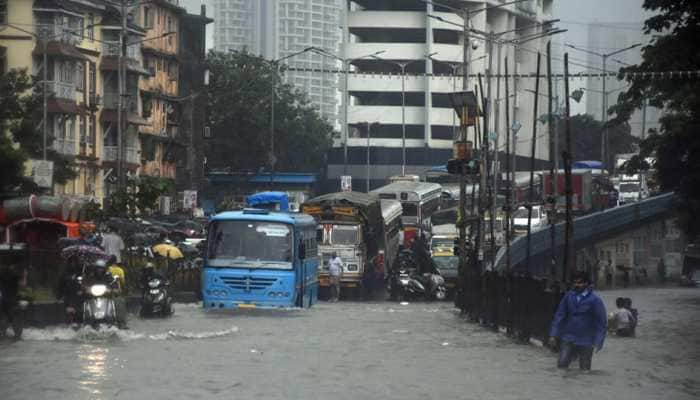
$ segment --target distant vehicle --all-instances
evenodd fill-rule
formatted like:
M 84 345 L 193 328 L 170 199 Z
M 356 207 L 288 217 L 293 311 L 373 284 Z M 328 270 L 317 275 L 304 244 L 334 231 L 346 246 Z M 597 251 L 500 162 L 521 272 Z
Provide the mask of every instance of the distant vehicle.
M 317 237 L 319 255 L 322 262 L 319 273 L 320 287 L 329 287 L 328 263 L 334 252 L 340 257 L 344 265 L 341 287 L 361 289 L 365 272 L 369 263 L 374 259 L 378 268 L 384 270 L 392 264 L 398 252 L 402 207 L 397 200 L 381 200 L 377 194 L 356 192 L 336 192 L 312 198 L 302 205 L 302 212 L 315 218 L 317 225 Z
M 202 275 L 202 287 L 203 305 L 205 309 L 246 308 L 310 307 L 316 302 L 318 291 L 318 253 L 316 241 L 316 223 L 312 216 L 295 213 L 283 213 L 257 209 L 248 209 L 241 211 L 223 212 L 212 217 L 208 227 L 207 252 Z
M 532 207 L 530 226 L 531 232 L 546 227 L 548 223 L 548 218 L 543 205 L 536 205 Z M 519 207 L 513 215 L 513 223 L 514 231 L 517 233 L 523 234 L 527 232 L 528 220 L 528 209 L 524 207 Z
M 404 247 L 408 247 L 412 238 L 419 236 L 423 233 L 430 234 L 430 222 L 432 214 L 440 208 L 440 199 L 442 192 L 442 188 L 439 184 L 423 182 L 395 182 L 372 191 L 371 193 L 378 194 L 381 199 L 396 200 L 400 201 L 403 209 L 402 216 L 402 222 L 404 230 Z
M 459 257 L 454 254 L 454 250 L 455 242 L 459 237 L 455 234 L 451 235 L 436 235 L 431 238 L 430 246 L 431 258 L 438 268 L 445 281 L 445 285 L 449 292 L 457 288 L 458 277 Z
M 615 157 L 615 166 L 617 173 L 618 184 L 616 188 L 619 192 L 618 199 L 618 205 L 623 205 L 629 203 L 640 201 L 649 197 L 649 190 L 647 184 L 646 174 L 642 172 L 630 175 L 624 174 L 622 168 L 626 162 L 638 154 L 631 153 L 633 154 L 617 154 Z
M 572 212 L 576 215 L 580 215 L 588 213 L 592 210 L 593 179 L 591 170 L 585 169 L 572 170 L 571 178 L 572 190 Z M 564 213 L 566 206 L 566 199 L 565 195 L 566 183 L 564 170 L 558 170 L 556 178 L 556 203 L 558 213 Z M 543 193 L 544 199 L 553 194 L 554 190 L 553 184 L 554 180 L 548 170 L 543 173 Z
M 248 207 L 265 209 L 277 211 L 282 211 L 286 212 L 290 210 L 289 205 L 289 198 L 286 192 L 259 192 L 246 197 L 246 206 Z
M 393 176 L 389 177 L 389 183 L 400 182 L 419 182 L 420 180 L 420 176 L 416 175 L 396 175 L 398 176 Z

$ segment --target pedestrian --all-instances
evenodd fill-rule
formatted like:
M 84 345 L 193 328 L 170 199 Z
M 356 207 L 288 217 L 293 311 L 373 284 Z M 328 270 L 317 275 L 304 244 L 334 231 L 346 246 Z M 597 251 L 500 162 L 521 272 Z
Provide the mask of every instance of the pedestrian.
M 330 287 L 331 295 L 331 302 L 337 302 L 339 298 L 340 294 L 340 282 L 342 275 L 343 268 L 343 264 L 341 259 L 336 252 L 333 252 L 329 264 Z
M 605 267 L 606 285 L 607 288 L 612 287 L 613 281 L 613 271 L 612 262 L 609 258 Z
M 27 270 L 20 268 L 18 265 L 14 264 L 0 270 L 0 321 L 4 315 L 7 321 L 13 328 L 15 339 L 19 339 L 21 334 L 21 327 L 17 329 L 15 323 L 21 320 L 15 321 L 15 310 L 18 304 L 20 289 L 25 288 L 27 284 Z M 0 337 L 5 336 L 5 328 L 0 325 Z
M 657 271 L 658 279 L 659 283 L 664 284 L 666 279 L 666 269 L 665 264 L 663 260 L 663 258 L 660 258 L 658 263 L 657 266 Z
M 630 271 L 628 268 L 624 267 L 623 270 L 623 287 L 625 288 L 629 287 L 630 281 Z
M 593 291 L 589 276 L 584 273 L 578 272 L 573 275 L 573 289 L 565 294 L 558 307 L 552 322 L 550 332 L 550 345 L 555 346 L 558 341 L 560 350 L 557 366 L 563 369 L 568 368 L 573 358 L 578 355 L 579 361 L 579 369 L 584 370 L 591 370 L 593 350 L 600 351 L 603 345 L 607 328 L 607 317 L 603 301 Z
M 121 265 L 116 256 L 112 255 L 109 259 L 108 264 L 107 262 L 108 268 L 108 272 L 116 278 L 119 287 L 119 291 L 126 295 L 126 283 L 125 272 Z
M 57 288 L 56 293 L 56 299 L 63 299 L 66 322 L 69 324 L 75 324 L 80 322 L 81 316 L 80 312 L 82 308 L 81 283 L 79 278 L 82 274 L 82 269 L 79 264 L 77 259 L 74 258 L 68 261 L 66 268 Z
M 116 257 L 116 262 L 121 264 L 121 252 L 126 248 L 122 239 L 117 233 L 113 231 L 108 229 L 106 233 L 103 235 L 101 244 L 105 251 L 108 255 Z
M 625 306 L 625 299 L 618 297 L 616 300 L 616 305 L 617 309 L 613 312 L 610 321 L 611 325 L 616 333 L 617 336 L 626 337 L 632 336 L 633 327 L 635 319 L 632 313 Z
M 631 326 L 631 336 L 636 336 L 636 327 L 638 323 L 638 311 L 637 309 L 632 307 L 632 302 L 631 298 L 624 298 L 623 301 L 623 305 L 631 314 L 633 318 Z

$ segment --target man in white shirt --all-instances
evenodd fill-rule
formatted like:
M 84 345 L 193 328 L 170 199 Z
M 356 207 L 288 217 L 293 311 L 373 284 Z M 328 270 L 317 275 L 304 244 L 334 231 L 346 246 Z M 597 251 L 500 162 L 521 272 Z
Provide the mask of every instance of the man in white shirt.
M 331 295 L 331 302 L 337 302 L 339 298 L 340 290 L 340 280 L 342 276 L 342 272 L 343 264 L 340 258 L 337 253 L 333 252 L 329 264 L 330 287 Z
M 121 237 L 117 233 L 110 230 L 103 234 L 101 244 L 105 252 L 110 256 L 116 257 L 116 262 L 121 264 L 121 252 L 125 249 L 125 245 Z
M 611 326 L 614 327 L 617 336 L 626 337 L 632 336 L 633 327 L 635 323 L 635 319 L 631 311 L 624 307 L 624 298 L 617 298 L 616 303 L 617 309 L 612 313 L 611 320 Z

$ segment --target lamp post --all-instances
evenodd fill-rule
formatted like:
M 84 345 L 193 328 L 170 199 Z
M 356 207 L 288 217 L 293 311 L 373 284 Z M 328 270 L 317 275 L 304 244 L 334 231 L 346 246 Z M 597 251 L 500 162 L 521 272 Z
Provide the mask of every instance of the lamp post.
M 343 174 L 347 176 L 347 159 L 348 153 L 347 149 L 348 131 L 348 118 L 349 96 L 349 92 L 348 79 L 350 63 L 357 60 L 373 57 L 386 52 L 386 50 L 377 51 L 360 57 L 350 58 L 343 58 L 328 52 L 323 49 L 314 47 L 312 48 L 314 52 L 320 55 L 333 58 L 341 62 L 343 66 L 344 79 L 343 92 L 343 121 L 341 134 L 343 138 L 344 159 L 343 168 Z
M 567 47 L 596 56 L 601 57 L 603 73 L 602 90 L 603 99 L 602 104 L 602 113 L 601 120 L 603 124 L 603 131 L 601 139 L 601 161 L 604 170 L 606 166 L 606 151 L 609 151 L 607 144 L 607 98 L 608 94 L 606 91 L 607 71 L 606 69 L 607 59 L 612 56 L 633 49 L 642 45 L 641 43 L 637 43 L 621 49 L 606 53 L 601 53 L 586 49 L 581 48 L 570 44 L 565 44 Z
M 405 177 L 406 157 L 406 135 L 405 112 L 405 70 L 407 66 L 424 60 L 399 61 L 395 61 L 383 59 L 376 56 L 372 56 L 372 58 L 394 65 L 399 67 L 401 71 L 401 84 L 402 88 L 401 92 L 402 102 L 402 166 L 401 175 Z M 431 56 L 437 54 L 436 52 L 425 55 L 425 59 L 430 59 Z

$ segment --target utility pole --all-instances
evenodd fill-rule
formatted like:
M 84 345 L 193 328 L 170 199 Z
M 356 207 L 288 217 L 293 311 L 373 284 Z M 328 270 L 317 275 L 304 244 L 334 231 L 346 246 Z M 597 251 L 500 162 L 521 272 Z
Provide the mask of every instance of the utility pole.
M 118 59 L 118 91 L 117 124 L 117 186 L 118 192 L 124 188 L 123 154 L 124 148 L 123 128 L 124 122 L 124 79 L 124 58 L 126 57 L 127 43 L 127 0 L 120 0 L 121 22 L 121 28 L 119 36 L 119 45 L 120 47 Z
M 552 104 L 553 98 L 551 52 L 551 40 L 547 42 L 547 65 L 548 99 L 548 121 L 549 141 L 550 153 L 549 151 L 550 165 L 550 191 L 551 195 L 549 199 L 551 207 L 549 220 L 550 226 L 551 264 L 550 266 L 553 277 L 556 272 L 556 246 L 555 242 L 556 238 L 555 232 L 556 214 L 557 184 L 556 186 L 557 175 L 555 174 L 556 162 L 556 145 L 554 127 L 553 105 Z
M 567 277 L 567 273 L 570 269 L 570 265 L 572 261 L 573 253 L 571 249 L 573 234 L 572 201 L 572 188 L 571 165 L 572 159 L 571 136 L 569 86 L 568 71 L 568 53 L 564 53 L 564 74 L 565 96 L 565 122 L 566 148 L 562 155 L 564 162 L 565 184 L 566 208 L 565 242 L 564 247 L 564 259 L 562 277 L 562 281 L 566 282 Z

